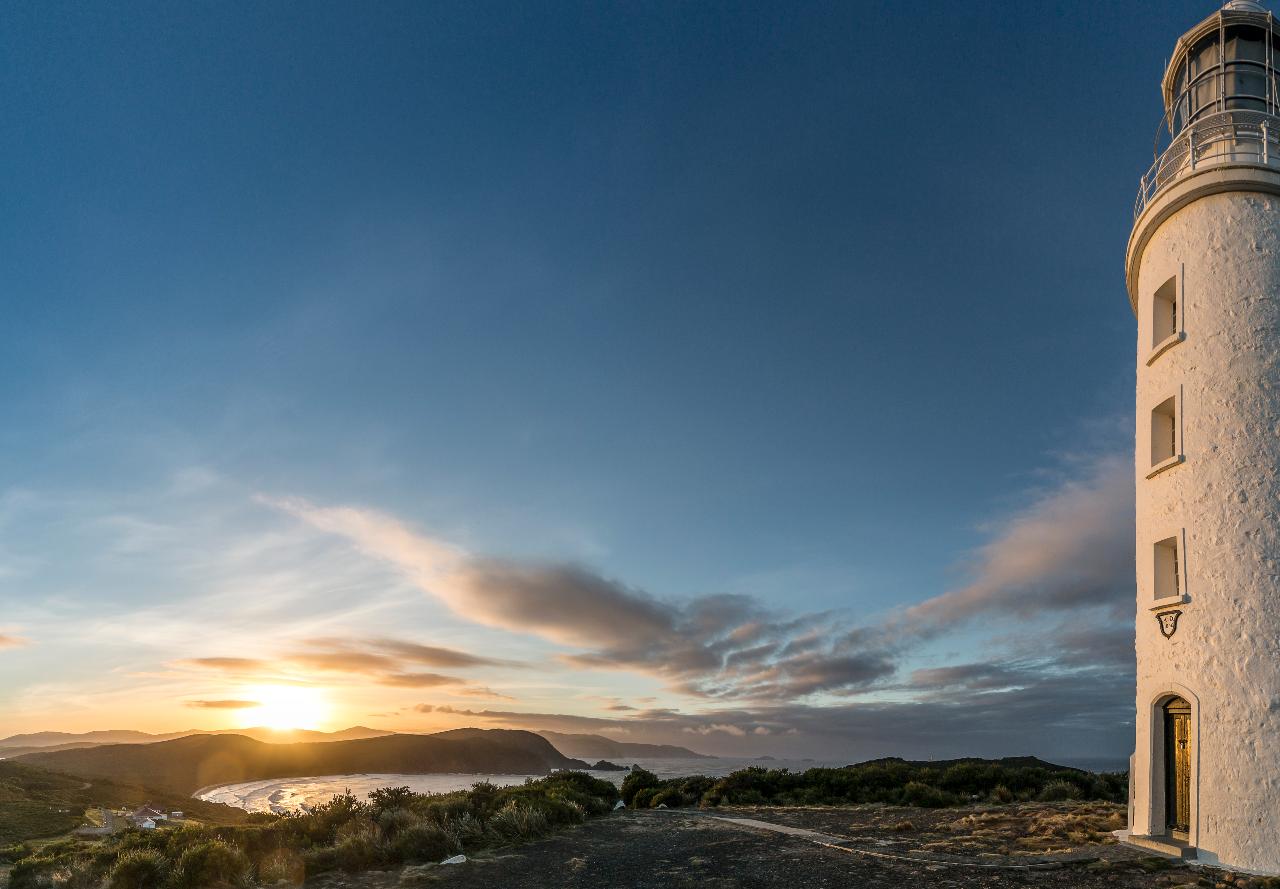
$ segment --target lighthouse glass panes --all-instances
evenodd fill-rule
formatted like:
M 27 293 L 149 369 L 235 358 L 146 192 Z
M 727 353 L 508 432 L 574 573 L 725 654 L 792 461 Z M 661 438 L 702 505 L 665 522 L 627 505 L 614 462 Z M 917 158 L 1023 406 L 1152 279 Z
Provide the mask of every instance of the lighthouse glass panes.
M 1178 538 L 1174 536 L 1157 542 L 1154 546 L 1154 573 L 1153 577 L 1154 599 L 1159 600 L 1180 596 L 1182 592 Z
M 1176 396 L 1172 396 L 1159 404 L 1151 413 L 1151 466 L 1156 466 L 1178 455 L 1177 414 Z
M 1280 55 L 1280 40 L 1273 37 L 1272 45 L 1268 46 L 1265 29 L 1248 25 L 1229 25 L 1220 31 L 1215 30 L 1201 38 L 1186 55 L 1174 83 L 1176 97 L 1171 108 L 1171 125 L 1175 134 L 1206 115 L 1225 110 L 1249 110 L 1265 112 L 1276 107 L 1278 83 L 1275 68 Z M 1272 81 L 1271 91 L 1267 87 L 1268 74 Z
M 1177 277 L 1172 277 L 1157 290 L 1152 299 L 1152 348 L 1157 347 L 1179 332 L 1177 313 Z

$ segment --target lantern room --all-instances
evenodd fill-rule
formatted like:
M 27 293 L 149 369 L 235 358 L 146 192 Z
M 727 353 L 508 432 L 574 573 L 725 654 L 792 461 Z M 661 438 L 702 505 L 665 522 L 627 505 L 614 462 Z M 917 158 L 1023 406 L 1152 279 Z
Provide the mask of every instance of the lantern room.
M 1232 0 L 1218 12 L 1206 19 L 1180 39 L 1165 75 L 1163 89 L 1170 134 L 1176 136 L 1188 126 L 1218 113 L 1237 110 L 1277 114 L 1280 110 L 1280 81 L 1275 67 L 1280 58 L 1280 38 L 1272 14 L 1251 0 Z

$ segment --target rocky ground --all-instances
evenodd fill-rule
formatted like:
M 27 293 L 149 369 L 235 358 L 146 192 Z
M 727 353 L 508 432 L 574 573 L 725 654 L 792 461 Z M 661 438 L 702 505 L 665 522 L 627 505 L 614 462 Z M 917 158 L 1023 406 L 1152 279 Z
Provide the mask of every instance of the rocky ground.
M 438 885 L 470 889 L 577 889 L 643 889 L 791 887 L 856 887 L 860 889 L 931 889 L 935 887 L 1061 887 L 1067 889 L 1125 889 L 1129 887 L 1270 887 L 1270 882 L 1186 866 L 1114 843 L 1109 832 L 1122 825 L 1123 813 L 1117 805 L 1095 804 L 1037 804 L 933 810 L 883 807 L 825 808 L 769 808 L 620 812 L 533 844 L 483 855 L 458 865 L 434 865 L 352 876 L 326 875 L 308 884 L 315 889 L 408 889 Z M 841 848 L 822 846 L 811 836 L 778 833 L 727 821 L 725 817 L 756 820 L 831 836 Z

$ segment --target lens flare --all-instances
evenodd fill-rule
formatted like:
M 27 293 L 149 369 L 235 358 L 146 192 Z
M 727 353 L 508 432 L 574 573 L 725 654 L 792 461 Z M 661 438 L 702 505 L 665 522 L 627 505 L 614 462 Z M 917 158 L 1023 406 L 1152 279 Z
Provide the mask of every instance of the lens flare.
M 320 729 L 328 718 L 330 707 L 322 691 L 314 688 L 290 686 L 261 686 L 247 690 L 246 698 L 257 702 L 257 706 L 244 711 L 245 726 L 263 726 L 274 729 Z

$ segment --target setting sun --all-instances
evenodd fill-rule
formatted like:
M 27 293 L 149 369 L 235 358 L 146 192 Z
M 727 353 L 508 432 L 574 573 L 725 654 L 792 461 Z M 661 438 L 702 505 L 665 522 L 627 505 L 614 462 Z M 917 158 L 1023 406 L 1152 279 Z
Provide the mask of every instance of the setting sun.
M 321 690 L 313 688 L 286 686 L 263 686 L 249 690 L 247 696 L 258 704 L 244 712 L 245 726 L 263 726 L 274 729 L 319 729 L 329 716 L 329 704 Z

